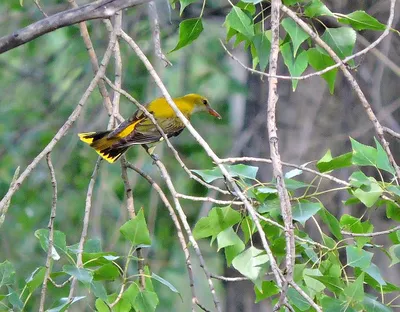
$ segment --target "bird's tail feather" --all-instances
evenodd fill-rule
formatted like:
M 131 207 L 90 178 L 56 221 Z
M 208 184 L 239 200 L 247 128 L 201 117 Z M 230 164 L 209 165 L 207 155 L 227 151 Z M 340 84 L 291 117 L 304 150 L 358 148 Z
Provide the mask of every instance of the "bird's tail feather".
M 114 163 L 127 149 L 129 147 L 112 147 L 119 140 L 114 138 L 107 138 L 111 131 L 102 131 L 100 132 L 96 132 L 78 133 L 80 140 L 88 144 L 104 159 L 110 163 Z

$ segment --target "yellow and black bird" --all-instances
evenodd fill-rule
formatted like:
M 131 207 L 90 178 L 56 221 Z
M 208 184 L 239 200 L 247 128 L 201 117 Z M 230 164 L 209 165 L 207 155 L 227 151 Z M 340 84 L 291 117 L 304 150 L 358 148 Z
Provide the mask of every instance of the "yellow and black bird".
M 132 117 L 120 124 L 117 128 L 108 131 L 79 133 L 78 135 L 81 140 L 94 148 L 99 155 L 110 163 L 114 163 L 131 145 L 145 145 L 161 141 L 163 137 L 150 119 L 141 111 L 137 110 Z M 168 137 L 178 136 L 184 130 L 185 126 L 169 105 L 165 98 L 158 98 L 146 105 L 146 109 L 152 114 L 160 127 Z M 201 95 L 195 94 L 187 94 L 187 95 L 173 99 L 178 108 L 188 120 L 193 113 L 204 111 L 220 119 L 222 118 L 215 110 L 211 108 L 207 99 Z

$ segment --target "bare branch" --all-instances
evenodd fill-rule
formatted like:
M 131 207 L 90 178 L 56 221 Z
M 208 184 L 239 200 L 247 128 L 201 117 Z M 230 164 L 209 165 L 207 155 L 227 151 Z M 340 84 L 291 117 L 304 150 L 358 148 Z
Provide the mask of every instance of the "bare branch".
M 84 22 L 79 23 L 80 32 L 87 50 L 88 52 L 93 71 L 96 73 L 99 69 L 98 59 L 91 40 L 86 23 Z M 98 82 L 99 91 L 103 98 L 104 105 L 109 115 L 111 114 L 111 108 L 112 106 L 109 95 L 104 82 L 101 78 Z M 75 0 L 68 0 L 72 8 L 79 8 Z
M 388 230 L 378 232 L 366 233 L 354 233 L 345 231 L 341 231 L 342 234 L 347 235 L 354 237 L 375 237 L 377 236 L 389 234 L 398 230 L 400 230 L 400 225 Z
M 0 54 L 33 40 L 38 37 L 55 30 L 64 27 L 88 20 L 108 18 L 112 16 L 117 12 L 121 10 L 148 2 L 150 0 L 99 0 L 87 4 L 80 7 L 60 12 L 49 17 L 36 22 L 9 35 L 0 38 Z
M 50 171 L 51 183 L 53 191 L 52 202 L 50 216 L 48 226 L 49 233 L 48 234 L 48 249 L 45 267 L 46 269 L 44 279 L 42 285 L 40 301 L 39 307 L 39 311 L 42 312 L 44 311 L 45 302 L 47 286 L 47 283 L 50 277 L 52 257 L 53 251 L 54 224 L 54 220 L 56 216 L 57 196 L 57 183 L 54 168 L 51 159 L 51 155 L 49 152 L 46 156 L 47 163 Z
M 387 127 L 383 127 L 384 132 L 388 133 L 389 134 L 395 138 L 400 140 L 400 133 L 398 133 L 391 129 Z
M 276 180 L 276 185 L 280 202 L 280 206 L 285 228 L 286 254 L 286 273 L 281 290 L 281 294 L 278 303 L 274 306 L 274 311 L 278 311 L 283 304 L 287 301 L 286 296 L 289 283 L 293 280 L 294 265 L 295 259 L 295 248 L 294 231 L 290 199 L 285 185 L 281 161 L 278 144 L 278 139 L 276 119 L 276 107 L 278 100 L 278 79 L 270 77 L 269 82 L 267 120 L 267 125 L 268 131 L 270 152 L 273 170 L 273 174 Z M 271 45 L 271 50 L 269 62 L 269 73 L 271 76 L 276 75 L 278 63 L 279 49 L 279 28 L 280 12 L 279 8 L 281 4 L 281 0 L 271 0 L 271 30 L 272 34 Z
M 164 66 L 166 67 L 168 66 L 172 66 L 172 63 L 170 62 L 162 51 L 161 45 L 160 32 L 160 28 L 158 16 L 157 9 L 156 5 L 154 1 L 152 1 L 148 3 L 148 9 L 149 17 L 152 28 L 153 35 L 154 49 L 155 54 L 160 60 L 164 62 Z
M 102 158 L 98 157 L 89 183 L 86 197 L 84 217 L 82 230 L 80 239 L 78 247 L 77 260 L 76 266 L 79 268 L 83 267 L 82 257 L 84 245 L 86 239 L 90 218 L 90 214 L 92 203 L 92 196 L 96 178 L 98 171 Z M 72 300 L 77 281 L 78 280 L 74 277 L 71 283 L 69 295 L 69 300 Z

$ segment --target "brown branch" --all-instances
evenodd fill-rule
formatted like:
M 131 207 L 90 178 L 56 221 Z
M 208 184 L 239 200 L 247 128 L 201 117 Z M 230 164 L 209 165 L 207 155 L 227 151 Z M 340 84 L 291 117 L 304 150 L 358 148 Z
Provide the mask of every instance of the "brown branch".
M 162 51 L 161 45 L 159 20 L 156 6 L 155 1 L 152 1 L 148 3 L 148 13 L 153 34 L 154 50 L 155 55 L 162 61 L 164 62 L 164 66 L 166 67 L 168 66 L 172 66 L 172 63 L 170 62 Z
M 88 52 L 93 71 L 95 74 L 99 69 L 99 65 L 96 53 L 93 46 L 88 30 L 87 26 L 85 22 L 79 23 L 80 32 L 84 42 L 86 48 Z M 103 99 L 104 105 L 109 115 L 111 114 L 111 108 L 112 106 L 108 92 L 105 86 L 104 80 L 100 79 L 98 82 L 99 91 Z M 68 0 L 72 8 L 79 8 L 75 0 Z
M 36 38 L 57 29 L 88 20 L 97 19 L 109 18 L 117 12 L 127 8 L 139 5 L 147 2 L 150 0 L 100 0 L 81 6 L 81 7 L 63 11 L 43 19 L 17 31 L 12 34 L 0 38 L 0 54 L 31 41 Z
M 90 215 L 92 204 L 92 196 L 95 183 L 98 171 L 102 158 L 98 157 L 89 183 L 85 203 L 85 208 L 84 217 L 81 235 L 78 247 L 77 260 L 76 266 L 80 269 L 83 265 L 82 258 L 85 240 L 86 240 L 88 229 L 90 219 Z M 77 280 L 74 276 L 71 283 L 69 295 L 68 297 L 71 302 L 77 282 Z
M 9 199 L 5 201 L 4 202 L 3 206 L 0 205 L 0 229 L 4 222 L 6 214 L 8 210 L 10 203 L 11 200 Z M 13 177 L 10 184 L 9 190 L 13 188 L 18 178 L 20 170 L 20 166 L 18 166 L 14 173 Z
M 383 131 L 389 134 L 395 138 L 400 140 L 400 133 L 398 133 L 391 129 L 387 127 L 383 127 Z
M 54 226 L 54 221 L 56 216 L 57 194 L 57 183 L 54 168 L 51 159 L 51 155 L 49 152 L 46 157 L 51 179 L 51 183 L 53 191 L 52 202 L 50 216 L 48 226 L 49 233 L 48 234 L 48 249 L 45 267 L 46 269 L 44 279 L 42 285 L 40 301 L 39 307 L 39 311 L 42 312 L 44 311 L 45 302 L 47 286 L 47 283 L 50 277 L 53 248 Z
M 278 100 L 278 79 L 270 77 L 269 82 L 267 118 L 267 125 L 268 131 L 270 152 L 273 170 L 273 174 L 276 180 L 276 185 L 280 202 L 280 206 L 285 228 L 286 254 L 286 273 L 281 290 L 281 294 L 278 302 L 275 306 L 273 310 L 278 311 L 287 300 L 286 296 L 289 284 L 293 279 L 295 255 L 295 249 L 294 230 L 292 217 L 292 213 L 289 195 L 285 185 L 280 155 L 279 151 L 276 118 L 276 107 Z M 276 75 L 277 71 L 279 51 L 279 32 L 280 10 L 281 0 L 271 0 L 271 30 L 272 34 L 271 45 L 271 50 L 269 62 L 269 73 L 271 76 Z

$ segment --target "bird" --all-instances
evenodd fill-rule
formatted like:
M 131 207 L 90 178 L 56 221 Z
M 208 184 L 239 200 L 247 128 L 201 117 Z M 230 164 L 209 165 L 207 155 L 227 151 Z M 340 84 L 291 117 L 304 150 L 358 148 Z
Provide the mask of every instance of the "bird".
M 88 144 L 104 159 L 110 163 L 113 163 L 121 157 L 126 151 L 130 147 L 134 145 L 142 145 L 149 151 L 148 144 L 152 145 L 163 140 L 163 137 L 154 124 L 139 108 L 131 117 L 123 122 L 114 129 L 105 131 L 78 133 L 80 140 Z M 157 123 L 168 137 L 173 137 L 178 135 L 184 130 L 185 126 L 182 121 L 173 110 L 164 97 L 160 97 L 152 101 L 145 106 L 148 112 L 152 114 Z M 189 120 L 193 113 L 202 112 L 207 112 L 216 118 L 221 119 L 220 113 L 211 108 L 208 99 L 200 95 L 192 93 L 179 97 L 173 99 L 174 103 L 186 118 Z

